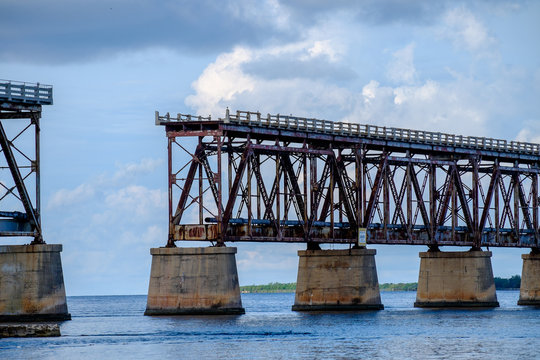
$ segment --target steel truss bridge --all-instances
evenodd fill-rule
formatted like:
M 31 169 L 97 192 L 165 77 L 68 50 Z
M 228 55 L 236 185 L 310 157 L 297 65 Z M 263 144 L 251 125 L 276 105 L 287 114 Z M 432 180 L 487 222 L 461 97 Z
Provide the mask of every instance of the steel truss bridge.
M 4 155 L 0 157 L 0 236 L 28 236 L 34 238 L 32 244 L 44 244 L 42 233 L 40 214 L 40 122 L 42 105 L 52 105 L 52 86 L 48 85 L 0 80 L 0 152 Z
M 211 241 L 218 246 L 237 241 L 307 243 L 308 248 L 317 248 L 320 243 L 358 244 L 359 234 L 366 234 L 368 244 L 399 244 L 426 245 L 434 249 L 443 245 L 468 246 L 475 248 L 486 246 L 539 248 L 539 204 L 538 181 L 540 169 L 540 145 L 536 144 L 467 136 L 277 115 L 262 116 L 257 112 L 238 111 L 231 114 L 227 108 L 226 117 L 217 119 L 180 114 L 176 116 L 155 114 L 156 125 L 165 126 L 168 146 L 169 234 L 167 246 L 174 247 L 176 241 L 190 240 Z

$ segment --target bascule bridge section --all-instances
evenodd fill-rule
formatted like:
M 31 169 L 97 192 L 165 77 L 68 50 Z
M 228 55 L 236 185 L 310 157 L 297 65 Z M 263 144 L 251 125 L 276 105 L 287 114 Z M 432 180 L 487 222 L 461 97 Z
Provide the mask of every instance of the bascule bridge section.
M 63 249 L 61 244 L 46 244 L 43 237 L 41 222 L 40 183 L 40 123 L 43 105 L 53 105 L 52 86 L 47 85 L 0 80 L 0 172 L 0 241 L 21 237 L 32 239 L 28 245 L 8 245 L 0 244 L 0 321 L 29 321 L 66 320 L 71 319 L 67 307 L 60 253 Z
M 423 245 L 430 250 L 420 253 L 421 262 L 416 307 L 474 306 L 497 307 L 489 247 L 512 247 L 531 248 L 531 253 L 523 256 L 523 279 L 519 304 L 538 304 L 540 300 L 539 209 L 538 176 L 540 169 L 540 145 L 530 143 L 286 116 L 227 110 L 225 116 L 219 119 L 179 114 L 175 116 L 155 114 L 156 125 L 165 127 L 168 144 L 169 232 L 166 247 L 151 250 L 153 260 L 146 314 L 183 313 L 242 313 L 235 259 L 236 248 L 224 246 L 233 242 L 286 242 L 305 243 L 307 249 L 299 252 L 299 268 L 294 311 L 381 309 L 374 250 L 365 248 L 370 244 Z M 184 241 L 206 241 L 214 246 L 204 248 L 176 247 Z M 342 250 L 321 250 L 321 244 L 345 244 Z M 461 246 L 470 251 L 440 251 L 441 246 Z

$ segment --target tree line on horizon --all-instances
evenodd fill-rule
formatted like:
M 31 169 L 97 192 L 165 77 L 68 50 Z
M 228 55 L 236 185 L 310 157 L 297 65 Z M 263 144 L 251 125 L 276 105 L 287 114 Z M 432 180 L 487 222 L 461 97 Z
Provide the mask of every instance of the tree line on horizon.
M 240 286 L 241 293 L 285 293 L 294 292 L 296 289 L 296 283 L 285 283 L 274 282 L 264 285 L 252 285 Z M 521 278 L 520 275 L 515 275 L 509 278 L 505 278 L 495 277 L 494 280 L 496 289 L 500 290 L 515 289 L 520 289 Z M 380 291 L 416 291 L 418 283 L 414 282 L 415 283 L 387 283 L 379 284 Z

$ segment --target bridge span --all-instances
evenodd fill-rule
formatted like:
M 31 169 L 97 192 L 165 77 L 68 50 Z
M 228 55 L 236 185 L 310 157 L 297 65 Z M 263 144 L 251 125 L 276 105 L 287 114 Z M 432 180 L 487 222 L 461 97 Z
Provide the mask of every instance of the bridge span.
M 428 245 L 429 252 L 420 253 L 421 261 L 417 306 L 497 306 L 489 251 L 482 251 L 482 247 L 514 247 L 531 248 L 531 255 L 524 255 L 524 278 L 530 272 L 535 274 L 528 290 L 523 288 L 521 303 L 540 300 L 539 211 L 538 179 L 540 170 L 540 145 L 506 140 L 304 118 L 290 115 L 262 115 L 257 112 L 227 110 L 223 118 L 155 113 L 155 124 L 165 128 L 168 144 L 169 234 L 165 248 L 151 250 L 155 263 L 166 254 L 193 259 L 194 249 L 175 248 L 184 241 L 204 241 L 213 243 L 211 248 L 200 248 L 195 263 L 203 262 L 201 254 L 226 252 L 233 282 L 236 275 L 235 248 L 224 248 L 226 243 L 245 241 L 256 242 L 294 242 L 307 244 L 307 251 L 300 251 L 297 295 L 293 310 L 362 309 L 381 308 L 373 250 L 365 249 L 368 244 L 393 244 Z M 160 313 L 159 299 L 151 294 L 164 289 L 157 282 L 153 263 L 147 314 Z M 349 250 L 320 250 L 321 243 L 349 244 Z M 440 252 L 439 246 L 467 246 L 471 252 Z M 237 301 L 230 309 L 240 312 L 241 302 Z M 199 282 L 191 285 L 200 291 Z M 198 311 L 186 306 L 183 311 Z M 175 305 L 168 311 L 179 311 Z
M 156 123 L 165 127 L 169 143 L 169 246 L 180 240 L 240 241 L 330 243 L 356 243 L 364 230 L 368 244 L 409 244 L 428 245 L 539 247 L 539 221 L 538 174 L 540 170 L 540 145 L 536 144 L 467 136 L 284 116 L 239 111 L 232 115 L 227 111 L 225 118 L 215 119 L 179 114 L 175 117 L 156 114 Z M 190 154 L 187 164 L 172 162 L 176 150 Z M 186 224 L 185 213 L 195 207 L 198 215 L 197 224 Z M 197 137 L 199 142 L 194 149 L 186 149 L 183 137 Z

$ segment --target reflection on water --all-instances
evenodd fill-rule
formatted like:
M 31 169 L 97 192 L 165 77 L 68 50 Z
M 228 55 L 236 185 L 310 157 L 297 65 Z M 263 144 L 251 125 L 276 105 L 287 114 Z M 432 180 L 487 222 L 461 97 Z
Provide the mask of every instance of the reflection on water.
M 274 358 L 344 358 L 406 358 L 444 359 L 448 358 L 481 359 L 535 358 L 537 354 L 537 335 L 540 329 L 540 309 L 516 306 L 518 291 L 501 291 L 497 293 L 501 308 L 485 310 L 430 310 L 413 308 L 415 292 L 384 292 L 380 294 L 385 307 L 383 311 L 336 313 L 295 313 L 290 310 L 295 294 L 242 294 L 246 315 L 235 316 L 144 317 L 146 296 L 119 296 L 69 297 L 68 301 L 73 320 L 61 325 L 62 338 L 0 339 L 0 359 L 55 358 L 63 357 L 73 359 L 118 358 L 140 359 L 215 358 L 255 359 Z

